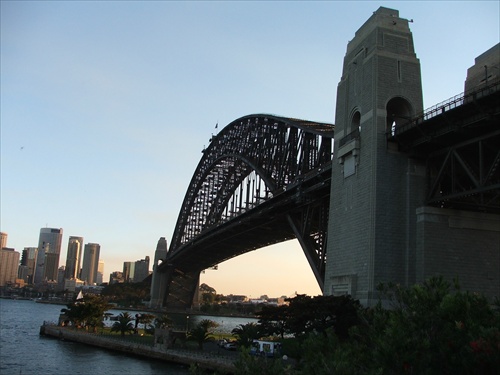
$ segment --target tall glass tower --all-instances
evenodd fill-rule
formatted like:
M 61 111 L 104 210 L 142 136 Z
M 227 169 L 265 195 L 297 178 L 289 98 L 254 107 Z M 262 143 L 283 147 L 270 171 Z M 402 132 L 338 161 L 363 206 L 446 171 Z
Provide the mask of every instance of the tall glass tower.
M 99 259 L 100 251 L 100 245 L 93 243 L 89 243 L 85 245 L 84 250 L 83 262 L 81 274 L 81 280 L 85 281 L 86 285 L 94 285 L 97 281 L 97 276 Z
M 33 280 L 35 273 L 37 257 L 38 249 L 35 247 L 25 247 L 22 252 L 22 256 L 20 270 L 23 266 L 23 276 L 20 275 L 20 278 L 23 278 L 28 284 L 33 284 Z
M 83 237 L 71 236 L 69 237 L 65 271 L 65 279 L 74 279 L 79 278 L 80 274 L 81 262 L 83 251 Z
M 53 280 L 57 281 L 60 251 L 61 247 L 63 232 L 63 228 L 41 228 L 39 238 L 37 262 L 34 281 L 36 285 L 46 280 Z

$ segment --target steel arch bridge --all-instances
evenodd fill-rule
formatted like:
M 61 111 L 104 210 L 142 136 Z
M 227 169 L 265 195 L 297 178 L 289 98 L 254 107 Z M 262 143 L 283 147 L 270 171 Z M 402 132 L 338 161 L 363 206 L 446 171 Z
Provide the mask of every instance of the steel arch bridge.
M 326 244 L 333 148 L 334 125 L 263 114 L 247 115 L 233 121 L 211 139 L 193 176 L 184 199 L 166 258 L 158 267 L 158 272 L 164 275 L 160 303 L 163 307 L 176 308 L 190 307 L 197 291 L 200 272 L 228 259 L 253 250 L 295 238 L 299 241 L 319 284 L 323 288 L 326 257 Z

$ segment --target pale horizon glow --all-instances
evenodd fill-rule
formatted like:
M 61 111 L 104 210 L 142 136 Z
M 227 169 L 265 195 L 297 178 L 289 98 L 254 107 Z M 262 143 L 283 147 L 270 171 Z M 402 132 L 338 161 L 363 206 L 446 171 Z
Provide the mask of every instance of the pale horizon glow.
M 334 124 L 336 93 L 348 41 L 379 6 L 397 9 L 402 18 L 410 19 L 416 52 L 421 64 L 425 108 L 429 107 L 462 92 L 467 70 L 478 56 L 499 42 L 499 1 L 430 1 L 232 2 L 35 2 L 1 1 L 0 62 L 1 75 L 0 120 L 1 142 L 0 230 L 8 234 L 7 246 L 22 252 L 24 247 L 37 247 L 40 227 L 63 228 L 60 266 L 65 264 L 69 236 L 82 236 L 85 243 L 99 243 L 105 282 L 112 271 L 122 271 L 124 261 L 135 261 L 149 256 L 152 264 L 158 238 L 165 237 L 169 245 L 187 187 L 211 135 L 239 117 L 257 113 L 267 113 Z M 200 279 L 223 294 L 241 294 L 257 298 L 264 293 L 271 297 L 322 293 L 298 243 L 294 240 L 246 254 L 220 264 L 217 271 L 207 270 Z

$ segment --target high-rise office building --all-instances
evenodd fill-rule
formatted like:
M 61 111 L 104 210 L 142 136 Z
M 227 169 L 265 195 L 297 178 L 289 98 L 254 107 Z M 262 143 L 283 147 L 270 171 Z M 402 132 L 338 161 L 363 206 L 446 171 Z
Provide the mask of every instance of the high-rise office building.
M 19 278 L 23 278 L 25 282 L 29 284 L 33 284 L 36 266 L 38 249 L 35 247 L 25 247 L 22 252 L 20 267 L 23 267 L 22 273 L 19 273 Z
M 133 282 L 135 270 L 135 262 L 131 262 L 127 261 L 123 263 L 123 276 L 124 282 Z
M 149 276 L 149 266 L 150 260 L 149 256 L 146 256 L 145 259 L 142 259 L 135 262 L 135 271 L 134 273 L 133 282 L 142 282 L 145 278 Z
M 59 264 L 59 258 L 63 233 L 62 228 L 41 228 L 39 237 L 37 261 L 35 273 L 35 278 L 34 283 L 37 284 L 47 280 L 57 281 L 58 268 Z
M 11 248 L 3 247 L 0 251 L 0 287 L 10 283 L 15 283 L 17 278 L 18 272 L 20 253 Z
M 34 282 L 34 284 L 38 284 L 42 283 L 45 279 L 45 256 L 48 251 L 50 244 L 44 244 L 43 247 L 38 247 L 37 250 L 37 259 L 35 267 Z
M 65 277 L 65 266 L 60 266 L 58 269 L 58 275 L 57 284 L 58 284 L 57 288 L 59 291 L 63 290 Z
M 27 284 L 29 283 L 29 277 L 28 273 L 29 271 L 28 267 L 21 264 L 20 264 L 18 268 L 18 279 L 22 279 L 26 285 Z
M 96 280 L 96 284 L 99 285 L 103 283 L 104 267 L 104 261 L 100 260 L 99 259 L 98 265 L 97 276 Z
M 81 275 L 80 279 L 86 283 L 86 285 L 94 285 L 97 281 L 97 275 L 99 259 L 100 251 L 100 245 L 95 243 L 89 243 L 85 245 L 84 250 L 83 261 Z
M 81 262 L 83 251 L 83 237 L 70 236 L 68 242 L 68 246 L 66 262 L 65 271 L 65 279 L 74 279 L 79 278 L 80 274 Z
M 7 247 L 7 240 L 8 234 L 4 232 L 0 232 L 0 249 Z
M 50 251 L 50 247 L 49 247 L 45 254 L 45 279 L 48 280 L 53 281 L 57 281 L 58 279 L 59 257 L 60 254 L 56 253 Z

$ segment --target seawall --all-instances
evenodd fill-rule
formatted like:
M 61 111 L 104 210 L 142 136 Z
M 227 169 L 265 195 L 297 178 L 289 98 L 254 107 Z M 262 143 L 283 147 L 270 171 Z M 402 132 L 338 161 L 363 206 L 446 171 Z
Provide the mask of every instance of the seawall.
M 211 370 L 215 370 L 221 373 L 229 374 L 234 373 L 235 367 L 233 362 L 235 358 L 230 358 L 212 353 L 173 349 L 167 349 L 164 345 L 152 346 L 134 343 L 123 340 L 100 336 L 101 335 L 86 332 L 78 331 L 73 328 L 59 326 L 54 324 L 44 323 L 40 328 L 40 335 L 50 336 L 58 339 L 71 341 L 103 348 L 108 350 L 112 350 L 136 356 L 138 356 L 182 364 L 188 366 L 195 364 L 200 368 Z

